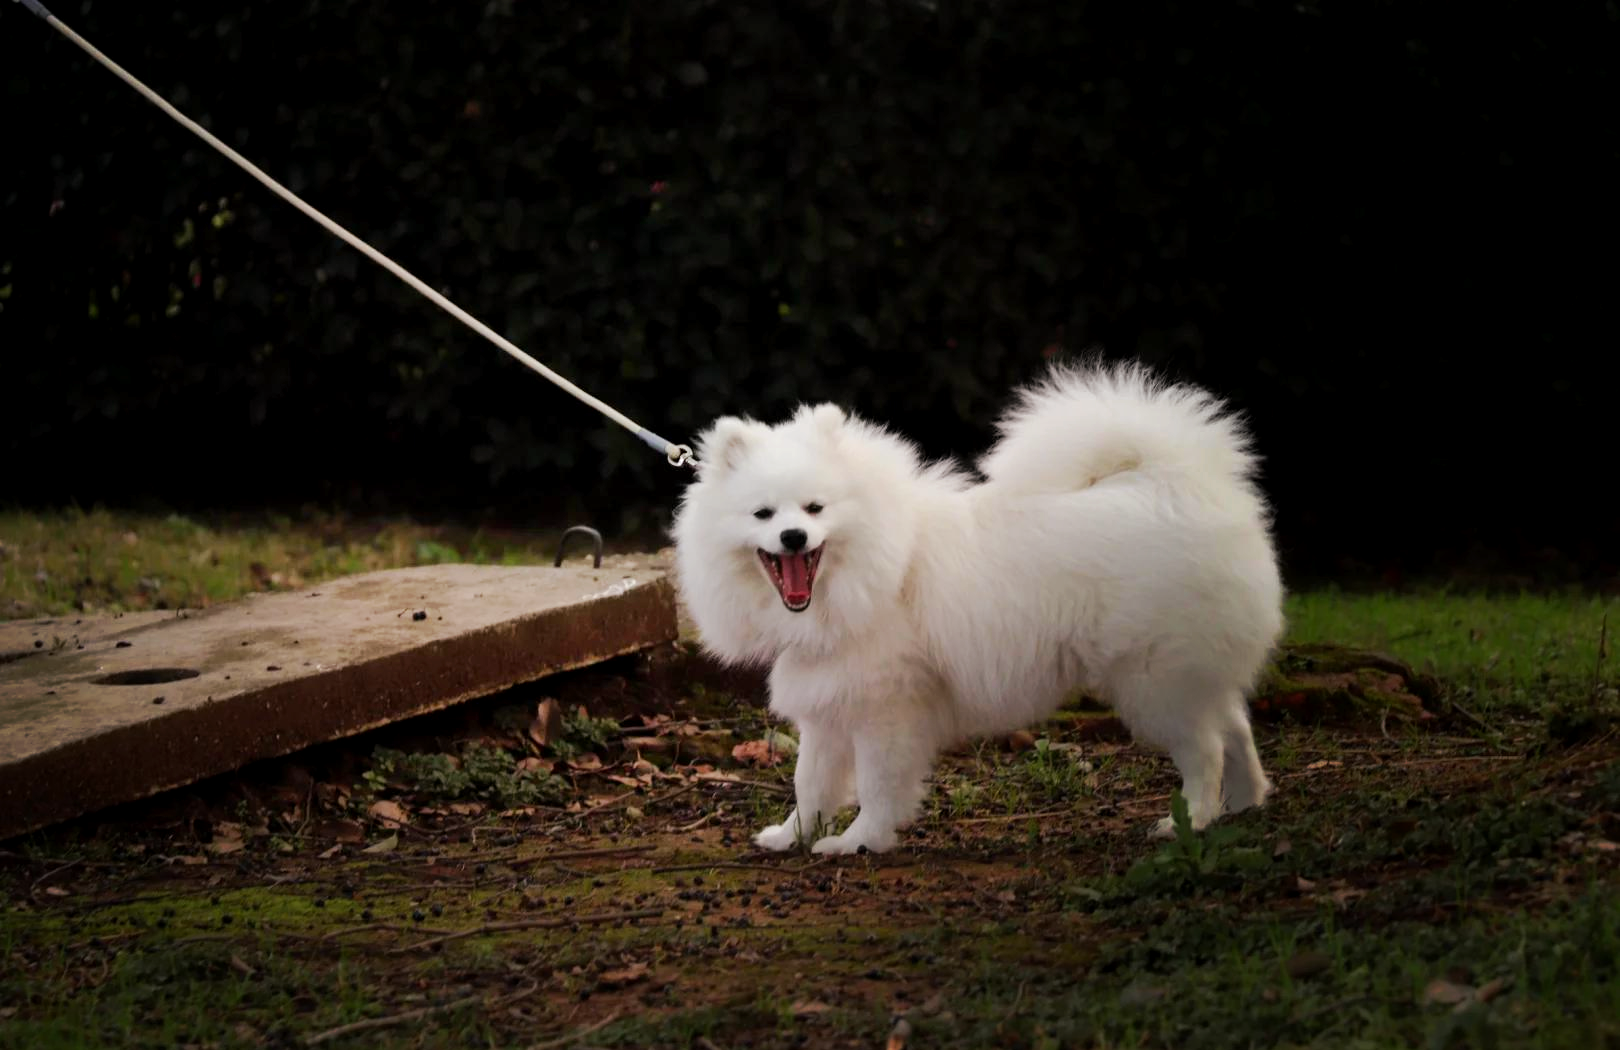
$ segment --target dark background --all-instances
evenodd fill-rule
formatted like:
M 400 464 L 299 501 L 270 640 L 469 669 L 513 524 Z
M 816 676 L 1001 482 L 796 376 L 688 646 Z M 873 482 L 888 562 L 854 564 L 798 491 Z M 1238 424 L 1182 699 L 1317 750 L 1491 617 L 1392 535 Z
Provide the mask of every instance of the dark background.
M 1385 580 L 1482 573 L 1529 581 L 1602 580 L 1616 573 L 1611 364 L 1620 340 L 1615 319 L 1620 11 L 1610 3 L 1230 2 L 1031 3 L 503 2 L 426 5 L 290 0 L 63 5 L 62 19 L 272 174 L 544 361 L 664 436 L 686 441 L 721 411 L 775 418 L 801 400 L 832 398 L 905 429 L 934 453 L 977 454 L 1007 390 L 1060 352 L 1140 356 L 1226 395 L 1254 421 L 1289 573 Z M 13 3 L 0 6 L 0 463 L 0 504 L 156 504 L 194 510 L 310 504 L 519 523 L 590 521 L 612 535 L 659 528 L 685 479 L 629 436 L 527 371 L 282 203 Z

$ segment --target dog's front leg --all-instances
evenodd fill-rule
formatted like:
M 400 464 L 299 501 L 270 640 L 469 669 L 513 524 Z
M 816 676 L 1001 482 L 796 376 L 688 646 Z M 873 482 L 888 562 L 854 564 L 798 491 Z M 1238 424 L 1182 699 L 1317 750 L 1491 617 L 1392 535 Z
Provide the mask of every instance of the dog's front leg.
M 903 725 L 890 727 L 863 727 L 857 731 L 854 747 L 857 792 L 860 811 L 845 833 L 820 839 L 812 848 L 816 854 L 836 854 L 889 851 L 898 843 L 898 832 L 913 820 L 928 790 L 928 779 L 936 754 L 936 744 L 926 736 L 907 735 L 913 727 Z
M 795 776 L 796 806 L 783 823 L 766 827 L 754 837 L 755 844 L 765 849 L 786 850 L 799 841 L 808 845 L 827 831 L 837 811 L 846 801 L 852 770 L 853 754 L 849 734 L 836 729 L 807 722 L 799 726 L 800 739 Z

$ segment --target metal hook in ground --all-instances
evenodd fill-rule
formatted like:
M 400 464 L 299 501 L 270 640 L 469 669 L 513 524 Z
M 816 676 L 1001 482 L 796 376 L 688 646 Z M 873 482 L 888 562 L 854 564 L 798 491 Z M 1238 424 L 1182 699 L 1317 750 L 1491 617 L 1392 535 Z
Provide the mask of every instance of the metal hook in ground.
M 563 533 L 553 567 L 562 567 L 565 551 L 570 537 L 575 534 L 581 534 L 589 536 L 593 543 L 594 567 L 600 569 L 603 553 L 603 538 L 598 531 L 588 526 L 572 526 Z

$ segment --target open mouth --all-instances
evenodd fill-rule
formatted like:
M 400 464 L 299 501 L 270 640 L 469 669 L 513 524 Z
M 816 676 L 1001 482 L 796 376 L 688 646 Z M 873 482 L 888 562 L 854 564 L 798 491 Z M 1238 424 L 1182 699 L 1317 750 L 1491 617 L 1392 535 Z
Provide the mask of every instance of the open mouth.
M 794 612 L 801 612 L 808 608 L 811 602 L 813 585 L 824 545 L 808 552 L 789 552 L 781 554 L 773 554 L 762 549 L 757 549 L 758 556 L 779 593 L 786 608 Z

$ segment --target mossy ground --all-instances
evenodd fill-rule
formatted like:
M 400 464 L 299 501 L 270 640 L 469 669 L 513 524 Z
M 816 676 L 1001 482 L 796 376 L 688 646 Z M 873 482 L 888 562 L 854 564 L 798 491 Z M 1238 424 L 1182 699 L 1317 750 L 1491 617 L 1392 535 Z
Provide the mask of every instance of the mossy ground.
M 1620 1046 L 1620 747 L 1605 621 L 1613 602 L 1581 595 L 1498 598 L 1310 593 L 1290 599 L 1293 642 L 1370 646 L 1401 661 L 1393 671 L 1352 655 L 1349 672 L 1285 661 L 1256 716 L 1262 755 L 1279 788 L 1271 804 L 1185 841 L 1150 843 L 1145 829 L 1170 807 L 1175 778 L 1165 758 L 1131 744 L 1107 715 L 1080 702 L 1020 740 L 973 742 L 941 763 L 925 816 L 893 854 L 832 859 L 757 853 L 748 835 L 784 811 L 793 763 L 740 765 L 730 749 L 766 731 L 757 683 L 716 672 L 680 646 L 573 674 L 0 845 L 0 1046 L 675 1047 L 1151 1047 Z M 1372 703 L 1284 702 L 1310 674 L 1346 674 L 1371 686 Z M 390 754 L 465 756 L 467 744 L 506 752 L 502 762 L 405 762 Z M 544 699 L 571 715 L 558 738 L 531 732 Z

